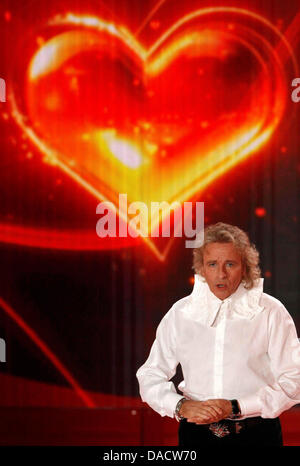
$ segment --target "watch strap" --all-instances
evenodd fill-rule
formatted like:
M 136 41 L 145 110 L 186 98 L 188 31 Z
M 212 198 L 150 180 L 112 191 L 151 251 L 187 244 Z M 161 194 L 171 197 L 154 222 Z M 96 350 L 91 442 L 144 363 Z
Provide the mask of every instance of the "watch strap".
M 241 417 L 241 413 L 239 405 L 237 400 L 235 399 L 231 400 L 230 400 L 232 408 L 232 412 L 230 416 L 231 420 L 232 419 L 240 418 Z

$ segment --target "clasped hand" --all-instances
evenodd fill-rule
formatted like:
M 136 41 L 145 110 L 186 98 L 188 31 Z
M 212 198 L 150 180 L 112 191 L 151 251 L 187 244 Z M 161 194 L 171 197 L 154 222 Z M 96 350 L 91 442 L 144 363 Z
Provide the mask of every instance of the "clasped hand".
M 231 414 L 232 410 L 231 402 L 229 400 L 221 399 L 211 399 L 204 401 L 196 401 L 188 400 L 183 403 L 180 410 L 180 415 L 186 418 L 188 422 L 192 422 L 198 424 L 208 424 L 220 421 L 222 419 L 227 418 Z

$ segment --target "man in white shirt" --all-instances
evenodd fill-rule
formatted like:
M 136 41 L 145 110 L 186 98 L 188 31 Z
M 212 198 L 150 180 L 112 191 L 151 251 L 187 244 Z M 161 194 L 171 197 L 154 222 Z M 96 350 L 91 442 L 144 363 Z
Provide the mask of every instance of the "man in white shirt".
M 156 337 L 147 360 L 137 372 L 142 400 L 163 416 L 175 417 L 179 422 L 179 446 L 207 446 L 211 444 L 230 445 L 282 446 L 282 437 L 279 414 L 300 402 L 300 347 L 295 326 L 291 316 L 280 301 L 263 292 L 263 281 L 260 277 L 259 254 L 245 233 L 237 227 L 218 222 L 204 230 L 204 243 L 193 251 L 193 268 L 195 272 L 195 281 L 192 293 L 176 302 L 163 318 L 158 327 Z M 170 380 L 174 375 L 180 362 L 184 379 L 178 386 L 183 395 L 179 394 Z

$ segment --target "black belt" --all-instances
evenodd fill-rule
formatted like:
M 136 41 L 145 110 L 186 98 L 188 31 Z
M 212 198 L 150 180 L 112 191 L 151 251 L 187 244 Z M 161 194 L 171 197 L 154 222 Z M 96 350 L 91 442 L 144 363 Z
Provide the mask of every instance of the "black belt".
M 241 420 L 222 420 L 216 423 L 210 424 L 206 426 L 212 431 L 212 433 L 218 437 L 223 437 L 229 434 L 239 434 L 243 430 L 248 429 L 257 425 L 263 422 L 263 418 L 259 417 L 251 417 L 253 418 L 248 418 Z

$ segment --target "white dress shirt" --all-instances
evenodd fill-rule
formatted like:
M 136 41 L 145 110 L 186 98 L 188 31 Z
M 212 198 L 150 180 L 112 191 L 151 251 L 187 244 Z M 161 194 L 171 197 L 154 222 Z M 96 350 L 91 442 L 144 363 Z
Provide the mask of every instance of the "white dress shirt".
M 137 372 L 142 400 L 161 415 L 173 417 L 176 405 L 183 396 L 190 400 L 225 399 L 237 399 L 241 408 L 242 418 L 260 416 L 264 418 L 274 418 L 300 401 L 300 345 L 294 323 L 289 313 L 280 301 L 263 292 L 263 279 L 260 279 L 258 285 L 249 290 L 245 289 L 242 283 L 232 295 L 222 301 L 211 292 L 207 284 L 200 275 L 195 274 L 195 281 L 192 293 L 176 302 L 162 319 L 157 329 L 156 337 L 147 360 Z M 173 383 L 169 381 L 173 376 L 180 362 L 184 379 L 178 386 L 183 395 L 178 394 Z

